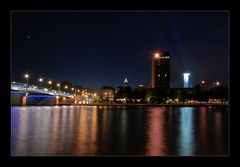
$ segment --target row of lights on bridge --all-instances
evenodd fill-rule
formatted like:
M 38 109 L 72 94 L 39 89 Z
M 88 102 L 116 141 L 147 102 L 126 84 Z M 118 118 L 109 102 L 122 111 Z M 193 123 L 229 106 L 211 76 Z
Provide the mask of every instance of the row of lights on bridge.
M 27 84 L 26 82 L 27 86 L 28 84 L 28 82 L 29 74 L 25 74 L 24 76 L 26 79 Z M 39 78 L 39 82 L 43 83 L 41 82 L 43 82 L 43 78 Z M 49 82 L 48 80 L 48 84 L 51 85 L 52 83 L 51 79 Z M 60 87 L 60 83 L 57 83 L 57 87 L 61 88 Z M 65 86 L 65 89 L 69 88 L 67 87 L 69 86 Z M 74 88 L 71 88 L 71 90 L 74 90 Z M 80 90 L 76 90 L 79 92 L 80 92 Z

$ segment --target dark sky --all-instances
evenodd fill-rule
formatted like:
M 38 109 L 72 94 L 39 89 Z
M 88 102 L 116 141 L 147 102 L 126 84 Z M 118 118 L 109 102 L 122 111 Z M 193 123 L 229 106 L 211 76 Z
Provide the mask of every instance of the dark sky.
M 154 12 L 98 12 L 12 12 L 12 81 L 23 82 L 23 74 L 28 71 L 31 76 L 29 83 L 36 82 L 38 77 L 60 81 L 67 80 L 71 81 L 75 85 L 80 85 L 92 89 L 97 90 L 104 85 L 114 86 L 114 87 L 122 85 L 124 78 L 128 78 L 129 85 L 135 87 L 138 83 L 151 83 L 151 54 L 156 50 L 166 50 L 170 52 L 170 87 L 183 87 L 182 72 L 191 72 L 190 80 L 193 87 L 201 80 L 205 80 L 209 83 L 216 81 L 221 81 L 224 85 L 228 85 L 228 12 Z

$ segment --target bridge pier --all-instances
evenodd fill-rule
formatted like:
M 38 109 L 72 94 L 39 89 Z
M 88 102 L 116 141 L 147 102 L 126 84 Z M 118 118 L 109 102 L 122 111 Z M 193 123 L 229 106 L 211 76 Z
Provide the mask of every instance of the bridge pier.
M 20 105 L 26 105 L 26 95 L 21 93 L 22 94 L 11 94 L 11 104 L 15 106 L 20 106 L 18 105 L 22 106 Z
M 27 95 L 25 94 L 22 98 L 22 105 L 25 106 L 27 105 Z
M 55 105 L 59 105 L 59 97 L 56 97 L 56 101 Z

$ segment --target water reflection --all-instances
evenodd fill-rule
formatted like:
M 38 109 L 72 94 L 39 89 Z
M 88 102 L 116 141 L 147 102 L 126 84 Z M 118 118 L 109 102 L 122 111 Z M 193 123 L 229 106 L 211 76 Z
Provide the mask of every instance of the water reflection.
M 180 108 L 180 113 L 179 136 L 179 155 L 193 155 L 194 151 L 194 128 L 193 124 L 194 120 L 193 114 L 193 108 L 191 107 L 184 107 Z
M 152 156 L 177 155 L 226 155 L 228 150 L 227 135 L 228 131 L 227 120 L 227 108 L 211 108 L 201 107 L 197 108 L 191 107 L 125 107 L 119 106 L 113 107 L 77 106 L 35 107 L 12 107 L 12 122 L 11 131 L 12 155 L 107 155 L 148 155 Z
M 121 132 L 120 137 L 120 152 L 124 152 L 125 148 L 126 150 L 126 146 L 127 140 L 126 142 L 127 138 L 127 130 L 128 124 L 128 120 L 127 116 L 128 117 L 127 113 L 128 111 L 127 112 L 124 108 L 123 111 L 121 113 L 120 122 L 121 120 L 121 124 L 120 128 L 121 126 L 120 130 L 121 128 L 120 132 L 121 130 L 120 134 Z
M 147 136 L 146 151 L 146 155 L 165 155 L 165 151 L 166 147 L 165 142 L 165 135 L 164 122 L 165 124 L 164 114 L 166 111 L 167 110 L 162 108 L 156 107 L 149 109 L 148 121 L 149 127 L 148 125 Z
M 75 138 L 76 138 L 77 142 L 75 143 L 74 154 L 81 155 L 85 155 L 89 154 L 91 155 L 95 155 L 97 150 L 97 130 L 98 132 L 97 123 L 98 116 L 97 114 L 97 110 L 95 106 L 93 109 L 92 107 L 92 111 L 89 111 L 89 108 L 83 108 L 80 113 L 80 118 L 78 123 L 76 124 L 78 125 Z
M 199 120 L 200 118 L 199 123 L 199 142 L 201 147 L 199 148 L 199 152 L 202 154 L 206 154 L 208 152 L 207 141 L 208 135 L 207 120 L 207 108 L 205 107 L 201 107 L 199 113 L 200 111 L 199 115 L 200 113 Z

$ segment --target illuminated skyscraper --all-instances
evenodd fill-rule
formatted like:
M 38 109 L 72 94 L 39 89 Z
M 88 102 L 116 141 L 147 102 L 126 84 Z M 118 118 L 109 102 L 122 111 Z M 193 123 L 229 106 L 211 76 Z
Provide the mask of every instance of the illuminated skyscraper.
M 189 88 L 190 87 L 189 82 L 189 77 L 190 73 L 183 73 L 183 82 L 184 88 Z
M 162 52 L 155 53 L 152 59 L 152 88 L 169 88 L 170 86 L 170 61 L 169 52 L 160 51 Z

